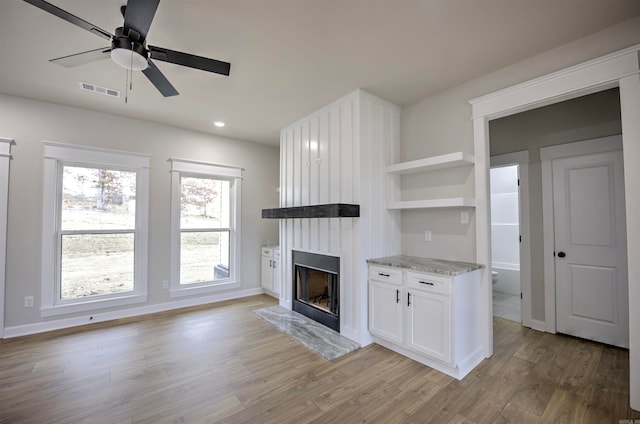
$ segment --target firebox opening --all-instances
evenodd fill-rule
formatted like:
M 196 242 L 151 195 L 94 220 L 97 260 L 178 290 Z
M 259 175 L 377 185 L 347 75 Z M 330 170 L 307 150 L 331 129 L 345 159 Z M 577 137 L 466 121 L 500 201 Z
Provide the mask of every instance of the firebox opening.
M 294 268 L 293 277 L 293 310 L 298 312 L 334 330 L 339 331 L 339 306 L 340 302 L 339 291 L 339 258 L 330 256 L 308 253 L 309 252 L 292 251 Z
M 313 269 L 300 266 L 296 266 L 296 270 L 297 300 L 324 311 L 335 316 L 339 316 L 339 303 L 337 293 L 337 275 L 323 271 Z

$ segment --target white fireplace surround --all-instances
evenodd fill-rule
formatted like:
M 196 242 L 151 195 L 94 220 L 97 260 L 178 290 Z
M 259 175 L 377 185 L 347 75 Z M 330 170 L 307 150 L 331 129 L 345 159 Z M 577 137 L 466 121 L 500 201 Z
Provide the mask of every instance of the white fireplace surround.
M 280 304 L 287 309 L 292 309 L 292 250 L 340 257 L 340 333 L 363 346 L 372 343 L 367 328 L 367 258 L 400 254 L 400 212 L 386 210 L 386 199 L 393 183 L 387 176 L 385 170 L 386 165 L 396 162 L 399 156 L 399 130 L 400 108 L 361 90 L 352 93 L 289 126 L 281 131 L 280 152 L 280 208 L 336 203 L 360 204 L 360 218 L 301 218 L 280 220 L 280 239 L 283 275 Z

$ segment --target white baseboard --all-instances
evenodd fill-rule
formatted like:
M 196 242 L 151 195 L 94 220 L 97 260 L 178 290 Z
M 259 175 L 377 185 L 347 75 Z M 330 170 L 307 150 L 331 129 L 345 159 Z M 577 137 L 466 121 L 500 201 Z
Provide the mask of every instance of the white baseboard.
M 36 323 L 7 327 L 4 330 L 4 338 L 10 338 L 56 330 L 94 323 L 149 314 L 228 300 L 263 294 L 264 292 L 262 288 L 249 289 L 217 294 L 204 297 L 191 298 L 121 310 L 98 313 L 92 313 L 81 316 Z

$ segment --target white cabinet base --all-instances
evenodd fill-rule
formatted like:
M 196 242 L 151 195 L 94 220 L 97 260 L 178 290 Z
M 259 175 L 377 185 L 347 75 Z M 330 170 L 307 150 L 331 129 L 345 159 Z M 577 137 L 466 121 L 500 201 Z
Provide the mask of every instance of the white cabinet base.
M 265 293 L 278 299 L 279 297 L 281 281 L 280 264 L 280 251 L 278 247 L 266 246 L 262 246 L 261 267 L 261 286 Z
M 373 342 L 393 351 L 439 371 L 452 377 L 461 380 L 484 359 L 482 346 L 478 346 L 476 350 L 459 362 L 458 366 L 454 367 L 449 364 L 441 362 L 430 357 L 417 353 L 398 344 L 386 341 L 375 336 L 372 336 Z
M 458 379 L 462 379 L 484 359 L 484 352 L 479 334 L 480 309 L 477 303 L 480 291 L 480 278 L 481 272 L 477 269 L 453 275 L 416 271 L 414 265 L 404 268 L 369 264 L 369 330 L 373 337 L 373 341 L 389 349 Z M 395 262 L 405 266 L 413 260 L 415 265 L 417 258 L 399 257 L 404 259 L 391 258 L 391 262 Z M 456 262 L 444 266 L 455 266 Z

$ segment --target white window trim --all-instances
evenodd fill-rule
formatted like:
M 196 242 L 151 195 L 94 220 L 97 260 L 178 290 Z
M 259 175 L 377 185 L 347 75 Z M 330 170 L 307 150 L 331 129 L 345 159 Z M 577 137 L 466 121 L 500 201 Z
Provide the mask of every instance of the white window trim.
M 99 309 L 146 302 L 147 296 L 149 181 L 150 155 L 44 141 L 43 221 L 41 277 L 41 301 L 40 314 L 44 317 L 79 312 L 93 311 Z M 60 206 L 58 200 L 60 171 L 62 166 L 72 164 L 83 166 L 102 166 L 136 172 L 136 209 L 134 267 L 134 291 L 120 295 L 115 294 L 108 297 L 81 299 L 74 303 L 61 303 L 55 292 L 57 271 L 57 222 L 60 212 Z
M 173 158 L 168 160 L 171 164 L 171 231 L 170 254 L 170 297 L 180 297 L 214 292 L 224 290 L 239 288 L 241 279 L 241 186 L 243 167 L 208 163 Z M 232 181 L 231 193 L 230 241 L 229 264 L 230 274 L 228 279 L 218 281 L 195 284 L 187 286 L 180 284 L 180 240 L 181 236 L 180 221 L 180 207 L 181 189 L 180 176 L 205 177 L 212 177 Z

